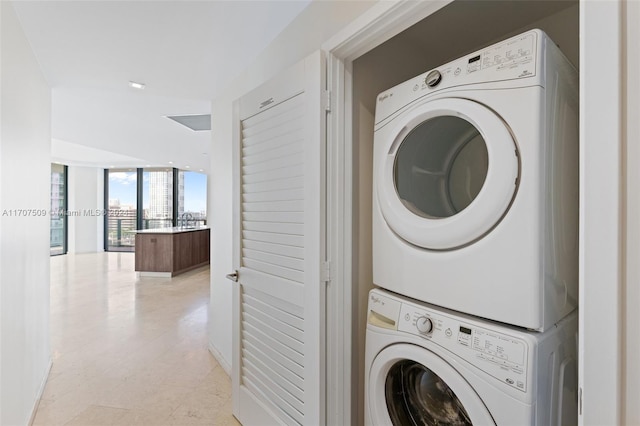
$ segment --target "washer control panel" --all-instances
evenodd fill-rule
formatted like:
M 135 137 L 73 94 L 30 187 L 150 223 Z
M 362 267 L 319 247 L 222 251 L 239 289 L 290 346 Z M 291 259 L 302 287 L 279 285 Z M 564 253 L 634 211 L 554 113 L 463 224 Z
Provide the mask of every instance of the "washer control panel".
M 505 327 L 488 325 L 483 321 L 478 321 L 463 315 L 456 315 L 447 311 L 388 297 L 375 290 L 370 293 L 368 322 L 372 326 L 396 330 L 424 339 L 426 349 L 433 343 L 445 349 L 453 356 L 460 358 L 505 384 L 523 392 L 529 392 L 529 344 L 526 340 L 517 336 L 518 332 L 509 330 Z
M 430 317 L 426 316 L 420 316 L 416 321 L 416 327 L 418 331 L 422 334 L 428 335 L 428 334 L 432 333 L 433 329 L 433 322 Z

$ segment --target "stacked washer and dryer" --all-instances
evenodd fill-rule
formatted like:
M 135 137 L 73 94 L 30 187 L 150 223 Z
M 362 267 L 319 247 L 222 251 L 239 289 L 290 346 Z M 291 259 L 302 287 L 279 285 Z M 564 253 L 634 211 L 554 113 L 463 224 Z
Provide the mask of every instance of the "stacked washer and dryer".
M 498 43 L 430 71 L 380 94 L 377 98 L 374 141 L 373 248 L 373 283 L 381 288 L 370 292 L 366 341 L 365 423 L 369 425 L 565 425 L 577 423 L 578 189 L 578 73 L 551 40 L 541 30 L 533 30 Z

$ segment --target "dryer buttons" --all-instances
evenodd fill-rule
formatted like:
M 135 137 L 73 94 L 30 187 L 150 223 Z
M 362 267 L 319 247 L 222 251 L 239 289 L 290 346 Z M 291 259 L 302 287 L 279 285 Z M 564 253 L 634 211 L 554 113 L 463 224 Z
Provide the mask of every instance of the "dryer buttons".
M 437 70 L 432 70 L 434 71 L 429 72 L 426 77 L 425 79 L 425 83 L 428 87 L 433 88 L 437 86 L 441 81 L 442 77 L 441 73 Z

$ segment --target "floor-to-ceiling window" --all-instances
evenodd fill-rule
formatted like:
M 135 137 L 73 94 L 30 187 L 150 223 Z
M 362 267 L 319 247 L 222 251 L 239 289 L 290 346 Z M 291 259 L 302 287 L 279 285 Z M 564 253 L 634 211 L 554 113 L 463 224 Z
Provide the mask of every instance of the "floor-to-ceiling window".
M 105 248 L 109 251 L 133 251 L 135 242 L 135 230 L 138 229 L 137 219 L 138 201 L 138 170 L 134 168 L 132 169 L 111 169 L 107 171 L 105 182 L 105 197 L 108 205 L 105 226 L 106 233 L 105 238 Z
M 51 201 L 50 216 L 51 220 L 50 231 L 50 254 L 55 255 L 66 254 L 67 250 L 67 166 L 61 164 L 53 163 L 51 166 Z
M 142 173 L 143 175 L 143 203 L 142 228 L 147 229 L 163 228 L 173 226 L 174 220 L 174 169 L 170 168 L 145 168 Z
M 179 222 L 183 221 L 186 223 L 187 220 L 195 226 L 207 225 L 207 175 L 202 173 L 180 170 L 178 176 L 178 218 Z
M 199 226 L 206 225 L 207 174 L 168 168 L 129 168 L 125 169 L 105 169 L 105 203 L 108 207 L 105 222 L 105 251 L 135 251 L 135 231 L 139 229 L 152 229 L 176 226 Z

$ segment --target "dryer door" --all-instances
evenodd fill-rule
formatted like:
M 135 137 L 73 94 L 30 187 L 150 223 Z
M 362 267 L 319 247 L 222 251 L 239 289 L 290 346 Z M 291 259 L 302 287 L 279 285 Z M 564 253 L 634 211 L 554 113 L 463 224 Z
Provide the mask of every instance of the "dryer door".
M 377 141 L 383 145 L 376 148 L 376 183 L 379 205 L 386 222 L 400 237 L 417 246 L 434 250 L 450 250 L 473 243 L 491 231 L 505 215 L 516 193 L 520 168 L 516 145 L 506 124 L 490 109 L 474 101 L 457 98 L 446 98 L 426 102 L 398 118 L 389 140 Z
M 368 392 L 371 424 L 378 425 L 408 426 L 413 425 L 495 425 L 493 418 L 479 396 L 463 377 L 451 365 L 427 349 L 410 344 L 397 344 L 385 348 L 375 359 L 370 371 Z

